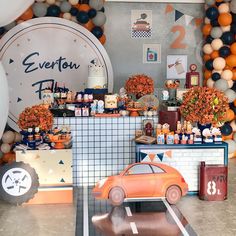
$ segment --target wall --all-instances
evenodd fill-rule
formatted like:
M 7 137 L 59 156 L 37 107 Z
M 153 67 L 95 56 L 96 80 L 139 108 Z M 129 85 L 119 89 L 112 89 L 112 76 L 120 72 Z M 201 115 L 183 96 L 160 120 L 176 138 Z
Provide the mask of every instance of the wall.
M 197 27 L 194 24 L 194 19 L 187 27 L 185 24 L 184 17 L 182 17 L 175 23 L 175 10 L 165 15 L 165 11 L 167 4 L 163 3 L 118 3 L 106 2 L 105 7 L 107 19 L 105 26 L 105 32 L 107 39 L 105 46 L 112 62 L 114 73 L 114 90 L 118 91 L 120 87 L 124 86 L 126 79 L 131 75 L 137 73 L 145 73 L 151 76 L 155 81 L 155 87 L 163 87 L 166 76 L 166 54 L 184 54 L 188 55 L 188 64 L 195 63 L 198 65 L 198 71 L 201 71 L 201 61 L 197 58 L 202 58 L 197 51 L 197 44 L 201 49 L 200 44 L 202 40 L 201 26 Z M 152 10 L 153 34 L 151 39 L 131 39 L 131 10 Z M 142 57 L 144 43 L 160 43 L 162 53 L 161 64 L 143 64 Z M 202 17 L 204 12 L 203 8 L 203 4 L 172 4 L 173 8 L 183 13 L 197 18 Z M 170 45 L 179 33 L 172 33 L 171 28 L 175 25 L 184 25 L 186 32 L 184 42 L 189 46 L 185 49 L 170 49 Z

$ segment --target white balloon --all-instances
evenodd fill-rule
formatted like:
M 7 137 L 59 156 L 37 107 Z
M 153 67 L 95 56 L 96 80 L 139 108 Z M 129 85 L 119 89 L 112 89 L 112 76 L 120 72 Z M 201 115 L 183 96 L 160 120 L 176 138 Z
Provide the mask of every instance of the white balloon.
M 8 85 L 6 75 L 3 67 L 1 61 L 0 63 L 0 92 L 1 96 L 0 103 L 0 118 L 1 116 L 0 123 L 0 138 L 2 137 L 3 131 L 4 131 L 7 120 L 9 107 L 9 102 Z
M 18 1 L 12 0 L 0 0 L 0 22 L 0 27 L 7 25 L 12 22 L 24 13 L 34 2 L 34 0 L 16 0 Z

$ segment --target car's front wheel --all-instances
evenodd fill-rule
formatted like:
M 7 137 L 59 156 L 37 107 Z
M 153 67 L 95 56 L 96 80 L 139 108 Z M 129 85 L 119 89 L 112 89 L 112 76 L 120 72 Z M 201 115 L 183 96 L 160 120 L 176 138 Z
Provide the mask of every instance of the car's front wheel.
M 169 204 L 175 204 L 180 200 L 181 196 L 181 191 L 179 187 L 174 185 L 173 185 L 169 187 L 166 192 L 166 198 Z
M 125 196 L 124 191 L 119 187 L 115 187 L 113 188 L 112 188 L 109 194 L 109 200 L 112 205 L 117 206 L 121 205 L 123 203 Z

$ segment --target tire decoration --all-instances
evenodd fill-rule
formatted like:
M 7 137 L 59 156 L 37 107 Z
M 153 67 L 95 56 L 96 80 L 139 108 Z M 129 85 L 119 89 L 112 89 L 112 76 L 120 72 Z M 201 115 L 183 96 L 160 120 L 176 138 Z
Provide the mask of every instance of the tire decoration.
M 104 6 L 104 0 L 91 0 L 87 1 L 79 0 L 66 0 L 62 1 L 48 0 L 35 0 L 34 4 L 27 9 L 17 20 L 3 27 L 0 27 L 0 37 L 5 33 L 16 25 L 33 18 L 43 17 L 47 16 L 63 18 L 77 23 L 83 26 L 97 37 L 102 44 L 105 44 L 105 38 L 104 31 L 103 27 L 106 21 L 106 16 L 104 12 L 105 11 Z M 97 28 L 99 26 L 99 34 Z
M 11 203 L 12 204 L 20 205 L 23 203 L 27 202 L 34 197 L 34 196 L 38 191 L 39 184 L 38 177 L 38 176 L 34 169 L 28 164 L 26 164 L 22 162 L 14 162 L 11 164 L 6 164 L 0 168 L 0 197 L 7 202 Z
M 234 0 L 230 1 L 206 0 L 206 6 L 205 23 L 202 29 L 204 40 L 203 50 L 204 72 L 204 85 L 208 87 L 214 87 L 224 92 L 225 96 L 228 97 L 230 107 L 229 111 L 227 111 L 225 119 L 226 123 L 220 128 L 223 135 L 223 139 L 229 144 L 229 158 L 236 157 L 235 149 L 236 145 L 235 132 L 234 126 L 236 119 L 236 19 L 236 6 Z

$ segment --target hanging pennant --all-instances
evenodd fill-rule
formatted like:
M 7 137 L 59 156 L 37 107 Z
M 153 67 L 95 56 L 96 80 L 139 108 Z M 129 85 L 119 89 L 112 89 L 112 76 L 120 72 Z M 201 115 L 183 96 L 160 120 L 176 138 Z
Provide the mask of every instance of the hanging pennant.
M 172 150 L 169 150 L 165 152 L 165 156 L 171 158 L 172 158 Z
M 191 21 L 192 21 L 194 17 L 189 15 L 184 15 L 185 19 L 185 24 L 188 25 L 189 25 Z
M 172 5 L 171 4 L 167 4 L 165 11 L 165 14 L 171 13 L 174 9 Z
M 157 156 L 160 160 L 161 162 L 163 160 L 164 154 L 165 153 L 161 153 L 157 154 Z
M 181 17 L 185 14 L 177 10 L 175 10 L 175 22 L 181 18 Z
M 139 161 L 141 161 L 148 155 L 146 153 L 140 152 L 141 160 Z

